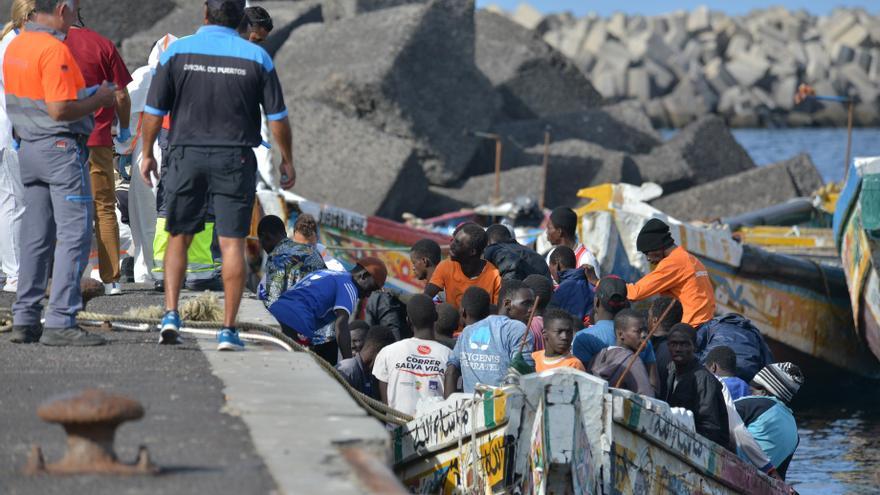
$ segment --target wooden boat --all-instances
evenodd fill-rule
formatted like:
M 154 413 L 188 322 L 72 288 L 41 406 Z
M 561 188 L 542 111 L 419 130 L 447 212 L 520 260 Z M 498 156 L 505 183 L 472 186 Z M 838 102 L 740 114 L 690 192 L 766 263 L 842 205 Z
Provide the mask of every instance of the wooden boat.
M 856 333 L 876 357 L 880 358 L 880 278 L 877 273 L 880 266 L 880 157 L 856 158 L 848 173 L 847 180 L 837 204 L 834 219 L 834 229 L 835 239 L 846 276 Z
M 714 285 L 718 313 L 737 312 L 752 320 L 767 338 L 777 360 L 791 360 L 808 369 L 817 371 L 811 376 L 825 376 L 828 371 L 840 370 L 871 378 L 880 378 L 880 362 L 869 351 L 853 327 L 850 303 L 844 272 L 840 267 L 817 258 L 814 252 L 805 248 L 803 257 L 791 252 L 772 252 L 762 247 L 741 243 L 725 225 L 701 226 L 679 222 L 646 203 L 661 193 L 658 186 L 647 184 L 640 187 L 623 184 L 607 184 L 581 190 L 578 195 L 587 200 L 587 204 L 579 209 L 581 239 L 598 257 L 603 273 L 614 273 L 634 282 L 649 270 L 648 262 L 635 246 L 637 234 L 647 220 L 655 216 L 669 223 L 676 242 L 698 257 L 708 269 Z
M 768 477 L 727 450 L 701 436 L 675 418 L 666 403 L 618 389 L 610 389 L 605 381 L 576 370 L 565 368 L 515 378 L 515 383 L 498 388 L 489 387 L 476 395 L 455 394 L 392 432 L 393 469 L 411 492 L 426 494 L 474 493 L 587 494 L 601 493 L 754 494 L 789 493 L 785 483 Z

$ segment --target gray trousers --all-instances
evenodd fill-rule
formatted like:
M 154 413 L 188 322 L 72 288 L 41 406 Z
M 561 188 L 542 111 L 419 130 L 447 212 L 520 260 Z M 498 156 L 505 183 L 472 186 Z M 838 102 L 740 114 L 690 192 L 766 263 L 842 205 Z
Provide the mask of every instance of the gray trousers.
M 14 325 L 31 325 L 39 323 L 42 309 L 41 301 L 45 295 L 49 277 L 49 268 L 54 260 L 51 292 L 45 318 L 45 328 L 67 328 L 75 325 L 76 315 L 82 308 L 80 280 L 88 259 L 91 243 L 93 223 L 92 199 L 88 165 L 88 150 L 83 139 L 80 143 L 72 137 L 57 136 L 37 141 L 22 141 L 19 156 L 24 193 L 25 211 L 21 231 L 19 277 L 17 299 L 13 306 Z

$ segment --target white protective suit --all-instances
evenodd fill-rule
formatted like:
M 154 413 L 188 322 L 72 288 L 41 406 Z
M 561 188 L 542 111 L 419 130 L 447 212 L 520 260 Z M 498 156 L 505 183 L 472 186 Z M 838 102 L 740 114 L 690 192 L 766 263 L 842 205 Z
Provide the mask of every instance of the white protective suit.
M 134 259 L 134 282 L 144 282 L 152 280 L 151 273 L 154 265 L 153 244 L 157 214 L 155 186 L 151 188 L 146 185 L 140 177 L 140 167 L 142 156 L 141 120 L 154 70 L 167 47 L 178 38 L 168 33 L 156 42 L 149 56 L 148 65 L 140 67 L 132 73 L 132 81 L 127 87 L 131 100 L 131 119 L 129 127 L 132 131 L 132 137 L 127 143 L 117 143 L 116 148 L 118 154 L 131 154 L 132 160 L 129 196 L 129 217 L 132 241 L 129 253 Z M 160 167 L 162 162 L 161 150 L 158 143 L 154 143 L 154 155 Z

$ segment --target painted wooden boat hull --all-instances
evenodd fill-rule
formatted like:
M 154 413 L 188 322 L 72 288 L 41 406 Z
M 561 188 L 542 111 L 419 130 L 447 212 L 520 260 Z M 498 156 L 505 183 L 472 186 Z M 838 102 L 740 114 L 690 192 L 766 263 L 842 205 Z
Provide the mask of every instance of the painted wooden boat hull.
M 560 369 L 520 377 L 518 385 L 489 390 L 473 398 L 460 393 L 393 432 L 393 467 L 405 485 L 415 493 L 512 493 L 711 494 L 774 494 L 787 492 L 784 483 L 767 477 L 746 462 L 675 421 L 665 403 L 608 387 L 606 382 L 576 370 Z
M 837 205 L 834 220 L 835 237 L 848 284 L 850 301 L 852 305 L 855 325 L 859 336 L 876 357 L 880 358 L 880 277 L 878 273 L 880 258 L 880 241 L 877 237 L 877 229 L 869 230 L 863 219 L 863 205 L 865 201 L 871 202 L 880 200 L 877 196 L 865 196 L 862 184 L 865 179 L 871 177 L 876 178 L 880 169 L 880 157 L 856 159 L 848 175 L 848 179 Z
M 864 342 L 870 338 L 856 331 L 852 318 L 853 312 L 844 274 L 840 267 L 815 261 L 811 255 L 802 257 L 770 252 L 756 246 L 742 246 L 727 228 L 705 227 L 682 223 L 648 205 L 640 188 L 621 184 L 599 186 L 582 190 L 579 195 L 592 201 L 579 210 L 581 221 L 580 239 L 597 255 L 604 272 L 618 274 L 630 282 L 636 281 L 651 269 L 644 257 L 634 246 L 638 232 L 648 219 L 656 217 L 669 223 L 676 242 L 700 259 L 709 271 L 715 290 L 717 313 L 737 312 L 752 320 L 766 338 L 778 361 L 783 355 L 793 357 L 812 376 L 827 376 L 829 371 L 844 372 L 871 378 L 880 378 L 880 362 L 868 349 Z

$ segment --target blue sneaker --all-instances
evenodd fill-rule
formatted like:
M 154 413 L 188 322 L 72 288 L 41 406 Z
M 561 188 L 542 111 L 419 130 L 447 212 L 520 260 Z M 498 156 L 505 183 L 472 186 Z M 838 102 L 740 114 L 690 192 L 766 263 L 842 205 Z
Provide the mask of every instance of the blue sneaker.
M 237 329 L 227 327 L 222 329 L 221 329 L 217 335 L 218 345 L 218 351 L 239 351 L 244 350 L 245 344 L 240 338 Z
M 180 343 L 179 334 L 180 336 L 179 330 L 182 325 L 178 311 L 172 310 L 168 310 L 165 314 L 162 320 L 160 334 L 159 344 L 167 345 Z

